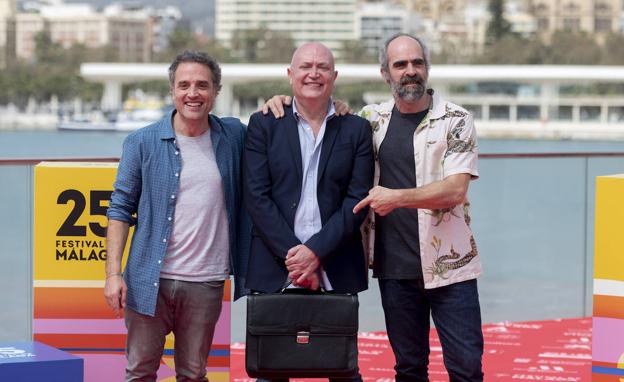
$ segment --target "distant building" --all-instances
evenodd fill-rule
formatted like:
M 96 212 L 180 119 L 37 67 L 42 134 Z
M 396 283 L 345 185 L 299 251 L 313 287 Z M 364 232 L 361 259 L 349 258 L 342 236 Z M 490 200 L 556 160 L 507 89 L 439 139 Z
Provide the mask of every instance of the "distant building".
M 547 38 L 554 32 L 559 30 L 574 31 L 581 31 L 589 33 L 595 33 L 599 38 L 604 35 L 613 32 L 617 33 L 622 32 L 621 25 L 622 10 L 623 4 L 622 0 L 530 0 L 530 11 L 537 21 L 537 32 L 541 35 Z
M 530 12 L 529 6 L 529 1 L 525 0 L 515 0 L 509 1 L 509 0 L 505 2 L 504 18 L 511 24 L 511 31 L 525 38 L 534 36 L 537 32 L 537 20 Z
M 121 61 L 132 62 L 149 62 L 151 55 L 152 42 L 151 25 L 151 19 L 147 13 L 140 9 L 132 9 L 115 5 L 105 8 L 104 12 L 97 12 L 88 4 L 58 4 L 40 6 L 38 12 L 29 13 L 23 12 L 17 13 L 15 20 L 15 47 L 17 57 L 26 60 L 30 60 L 34 57 L 35 49 L 35 38 L 37 34 L 44 31 L 48 33 L 52 41 L 60 44 L 67 49 L 75 44 L 82 44 L 90 48 L 110 46 L 117 52 Z
M 196 34 L 203 35 L 211 39 L 215 39 L 215 0 L 204 0 L 202 3 L 202 9 L 205 15 L 206 16 L 195 18 L 192 22 L 192 29 Z
M 15 47 L 14 49 L 15 37 L 15 24 L 16 4 L 16 0 L 0 0 L 0 68 L 5 68 L 10 60 L 14 57 Z
M 404 5 L 413 16 L 419 21 L 416 33 L 424 38 L 433 52 L 439 52 L 445 49 L 460 55 L 482 51 L 485 41 L 485 33 L 489 16 L 486 7 L 487 0 L 397 0 Z
M 359 4 L 356 16 L 356 29 L 358 33 L 358 37 L 365 45 L 369 53 L 376 54 L 385 40 L 396 33 L 406 32 L 410 31 L 410 22 L 411 18 L 405 7 L 399 4 L 390 4 L 386 2 L 368 2 Z
M 313 40 L 322 42 L 339 55 L 343 40 L 356 40 L 358 34 L 356 30 L 355 19 L 357 8 L 357 0 L 216 0 L 216 13 L 215 22 L 216 38 L 226 46 L 230 46 L 234 31 L 254 29 L 261 27 L 265 27 L 271 30 L 289 33 L 296 45 Z
M 179 8 L 172 6 L 167 6 L 163 8 L 149 9 L 149 13 L 152 19 L 152 36 L 153 46 L 152 48 L 153 52 L 162 52 L 167 48 L 169 40 L 168 39 L 170 34 L 174 31 L 178 24 L 182 19 L 182 14 Z

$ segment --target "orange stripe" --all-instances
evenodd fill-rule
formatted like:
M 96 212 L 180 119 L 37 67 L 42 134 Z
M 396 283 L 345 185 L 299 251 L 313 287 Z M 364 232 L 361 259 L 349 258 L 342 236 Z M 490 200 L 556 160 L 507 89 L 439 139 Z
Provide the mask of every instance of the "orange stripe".
M 594 382 L 620 382 L 620 377 L 615 375 L 600 374 L 596 373 L 592 373 L 592 376 L 591 381 Z
M 91 351 L 75 350 L 69 351 L 67 352 L 76 355 L 86 355 L 90 354 L 99 355 L 125 355 L 125 349 L 122 349 L 118 351 L 99 351 L 101 350 Z
M 229 280 L 226 280 L 224 286 L 224 290 L 223 301 L 231 301 L 231 280 L 227 279 Z
M 45 344 L 58 348 L 108 349 L 125 349 L 126 335 L 118 334 L 34 334 L 34 339 Z
M 604 367 L 613 368 L 618 368 L 617 363 L 611 362 L 606 362 L 593 360 L 592 362 L 592 366 Z
M 34 318 L 61 319 L 112 319 L 116 318 L 113 312 L 108 306 L 105 301 L 103 293 L 103 288 L 60 288 L 34 287 Z M 223 301 L 231 301 L 231 280 L 226 280 L 224 287 L 224 294 Z
M 207 367 L 228 367 L 230 366 L 229 357 L 223 356 L 211 356 L 213 357 L 208 357 Z
M 112 334 L 46 334 L 34 333 L 35 340 L 57 348 L 72 348 L 95 349 L 125 349 L 126 341 L 126 335 Z M 229 366 L 229 357 L 225 356 L 214 356 L 208 358 L 213 360 L 211 366 Z M 213 345 L 210 349 L 217 350 L 230 349 L 230 344 L 226 345 Z
M 39 319 L 112 319 L 116 318 L 113 312 L 107 305 L 105 301 L 102 288 L 54 288 L 36 287 L 34 290 L 34 318 Z
M 600 317 L 615 318 L 624 319 L 624 297 L 601 295 L 593 295 L 593 316 Z

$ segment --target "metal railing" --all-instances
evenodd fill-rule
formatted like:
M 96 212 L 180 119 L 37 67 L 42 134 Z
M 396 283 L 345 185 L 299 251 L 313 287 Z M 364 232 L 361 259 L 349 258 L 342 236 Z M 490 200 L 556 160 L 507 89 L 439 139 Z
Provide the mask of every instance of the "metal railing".
M 493 153 L 480 155 L 480 179 L 471 184 L 469 195 L 472 207 L 472 224 L 484 267 L 484 275 L 479 281 L 484 322 L 537 320 L 591 315 L 595 189 L 595 176 L 624 173 L 624 152 L 576 152 L 572 153 Z M 3 190 L 0 194 L 0 284 L 2 309 L 0 309 L 0 340 L 21 340 L 30 338 L 32 311 L 32 278 L 33 224 L 33 167 L 42 160 L 63 161 L 111 162 L 118 158 L 29 158 L 25 159 L 0 159 L 0 177 L 3 181 Z M 385 330 L 375 281 L 370 290 L 362 294 L 362 323 L 361 330 Z M 233 340 L 241 340 L 243 324 L 233 322 Z M 233 304 L 232 317 L 242 317 L 244 302 Z

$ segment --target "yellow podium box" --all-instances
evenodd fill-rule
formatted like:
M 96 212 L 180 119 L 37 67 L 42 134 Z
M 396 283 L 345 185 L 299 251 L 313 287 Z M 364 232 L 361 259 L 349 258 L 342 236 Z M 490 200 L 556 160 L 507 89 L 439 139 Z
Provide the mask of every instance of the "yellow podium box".
M 624 174 L 620 175 L 597 177 L 596 186 L 595 235 L 594 264 L 593 313 L 592 348 L 592 382 L 624 382 Z
M 122 381 L 125 371 L 125 352 L 126 328 L 122 318 L 115 317 L 111 309 L 106 305 L 103 295 L 105 276 L 106 246 L 105 239 L 107 222 L 106 213 L 112 193 L 118 163 L 42 162 L 34 168 L 34 283 L 33 336 L 35 340 L 75 354 L 85 359 L 85 381 L 96 382 Z M 230 349 L 230 281 L 226 285 L 222 311 L 215 334 L 207 369 L 210 381 L 223 382 L 229 381 Z M 174 339 L 171 334 L 167 339 L 164 354 L 158 374 L 158 381 L 175 381 L 173 358 L 173 347 Z M 124 265 L 127 258 L 130 240 L 130 236 L 124 254 Z

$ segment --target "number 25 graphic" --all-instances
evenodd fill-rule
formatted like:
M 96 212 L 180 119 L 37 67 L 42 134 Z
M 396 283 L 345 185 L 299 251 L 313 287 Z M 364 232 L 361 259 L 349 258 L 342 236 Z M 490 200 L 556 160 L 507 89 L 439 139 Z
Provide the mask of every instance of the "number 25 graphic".
M 86 199 L 82 192 L 74 189 L 69 189 L 60 193 L 57 200 L 57 204 L 66 204 L 70 201 L 74 202 L 73 208 L 57 232 L 57 236 L 86 236 L 86 226 L 82 225 L 76 225 L 76 223 L 84 211 L 86 206 Z M 112 191 L 91 190 L 90 197 L 89 216 L 106 216 L 107 207 L 100 204 L 104 201 L 111 199 Z M 99 223 L 90 222 L 89 227 L 92 233 L 100 237 L 106 237 L 106 227 L 102 227 Z

